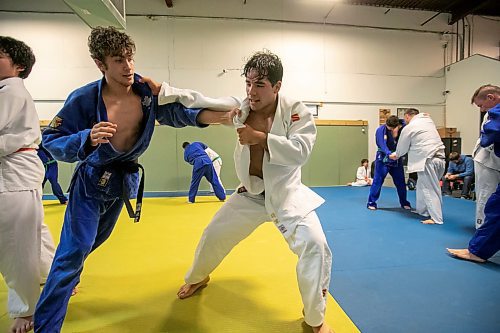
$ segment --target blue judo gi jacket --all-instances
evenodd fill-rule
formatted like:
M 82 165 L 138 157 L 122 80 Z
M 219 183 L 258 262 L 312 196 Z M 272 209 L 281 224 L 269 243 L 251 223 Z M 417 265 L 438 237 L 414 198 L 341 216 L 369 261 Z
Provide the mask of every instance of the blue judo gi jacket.
M 132 88 L 141 98 L 142 108 L 144 115 L 141 133 L 136 143 L 130 151 L 124 152 L 119 152 L 114 149 L 111 144 L 101 144 L 96 147 L 91 147 L 89 135 L 93 125 L 102 121 L 108 121 L 107 113 L 102 96 L 102 89 L 105 79 L 98 80 L 76 90 L 69 95 L 63 107 L 43 133 L 43 140 L 45 148 L 58 160 L 66 162 L 78 162 L 70 186 L 70 192 L 77 179 L 84 183 L 86 195 L 101 200 L 112 200 L 122 196 L 125 191 L 130 199 L 136 196 L 138 181 L 138 170 L 128 171 L 129 165 L 138 159 L 148 147 L 155 127 L 155 119 L 161 124 L 176 127 L 194 126 L 203 127 L 207 126 L 197 122 L 197 117 L 201 109 L 189 109 L 178 103 L 174 103 L 158 106 L 157 96 L 153 96 L 148 84 L 139 83 L 140 76 L 136 74 Z M 123 189 L 124 183 L 127 188 Z

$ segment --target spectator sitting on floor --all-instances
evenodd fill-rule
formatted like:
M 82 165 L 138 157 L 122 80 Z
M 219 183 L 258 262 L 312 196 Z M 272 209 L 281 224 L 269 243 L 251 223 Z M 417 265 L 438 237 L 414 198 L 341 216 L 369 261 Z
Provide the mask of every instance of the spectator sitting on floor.
M 346 184 L 349 186 L 359 186 L 357 187 L 365 186 L 369 186 L 371 185 L 373 180 L 370 177 L 371 172 L 370 171 L 369 163 L 368 159 L 362 159 L 361 161 L 361 165 L 357 170 L 356 177 L 356 181 L 351 183 Z

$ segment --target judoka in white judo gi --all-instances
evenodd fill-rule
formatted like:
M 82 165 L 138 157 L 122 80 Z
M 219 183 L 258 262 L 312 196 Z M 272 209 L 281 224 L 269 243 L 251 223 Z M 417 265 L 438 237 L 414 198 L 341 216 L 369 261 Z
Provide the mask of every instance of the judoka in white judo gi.
M 282 234 L 291 249 L 299 258 L 296 269 L 299 287 L 304 307 L 305 322 L 312 327 L 314 332 L 331 332 L 324 319 L 331 270 L 332 256 L 315 210 L 325 201 L 301 182 L 301 168 L 309 158 L 316 138 L 316 129 L 313 117 L 304 104 L 279 94 L 283 70 L 280 59 L 272 53 L 256 53 L 245 66 L 247 100 L 242 103 L 241 117 L 234 120 L 239 137 L 234 154 L 236 171 L 241 184 L 216 214 L 204 232 L 196 250 L 194 262 L 185 278 L 186 284 L 180 288 L 178 295 L 181 299 L 191 296 L 197 289 L 207 284 L 210 275 L 237 244 L 252 233 L 258 226 L 270 220 Z M 201 96 L 198 92 L 180 90 L 163 85 L 159 100 L 172 98 L 189 107 L 200 106 L 198 99 L 213 109 L 239 106 L 232 97 L 219 101 Z
M 500 183 L 500 158 L 494 152 L 493 145 L 482 147 L 479 138 L 473 151 L 475 180 L 476 204 L 476 229 L 480 227 L 484 222 L 485 216 L 484 212 L 486 203 L 491 195 L 495 192 L 498 183 Z M 500 103 L 500 87 L 488 84 L 480 87 L 476 90 L 471 99 L 471 102 L 479 107 L 480 112 L 486 112 Z M 484 125 L 488 118 L 486 115 L 480 128 L 483 129 Z
M 438 133 L 434 123 L 428 114 L 420 114 L 418 110 L 411 108 L 406 111 L 404 116 L 407 124 L 402 131 L 395 152 L 389 156 L 394 160 L 408 153 L 408 173 L 417 172 L 418 178 L 416 194 L 416 208 L 415 212 L 426 217 L 421 223 L 428 224 L 443 224 L 442 207 L 442 200 L 440 184 L 440 180 L 444 173 L 445 169 L 445 159 L 444 146 Z
M 39 119 L 31 96 L 24 86 L 23 79 L 27 78 L 35 62 L 35 57 L 30 48 L 25 43 L 9 37 L 0 36 L 0 213 L 0 271 L 7 285 L 8 291 L 8 314 L 14 321 L 9 332 L 27 332 L 33 328 L 32 318 L 40 292 L 40 284 L 44 283 L 50 267 L 54 253 L 53 241 L 47 226 L 43 224 L 42 185 L 45 171 L 36 151 L 41 140 Z

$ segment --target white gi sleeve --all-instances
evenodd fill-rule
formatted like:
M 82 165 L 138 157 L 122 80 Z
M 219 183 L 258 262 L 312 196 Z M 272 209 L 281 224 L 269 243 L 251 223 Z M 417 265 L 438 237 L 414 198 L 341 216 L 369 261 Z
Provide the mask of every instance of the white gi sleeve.
M 302 102 L 295 102 L 291 111 L 291 119 L 285 119 L 287 130 L 285 135 L 280 135 L 273 133 L 268 133 L 267 141 L 269 153 L 269 162 L 272 164 L 287 166 L 301 166 L 306 163 L 312 151 L 316 138 L 317 131 L 312 114 Z
M 409 124 L 402 129 L 397 145 L 395 153 L 398 158 L 407 154 L 409 150 L 411 141 L 411 128 Z

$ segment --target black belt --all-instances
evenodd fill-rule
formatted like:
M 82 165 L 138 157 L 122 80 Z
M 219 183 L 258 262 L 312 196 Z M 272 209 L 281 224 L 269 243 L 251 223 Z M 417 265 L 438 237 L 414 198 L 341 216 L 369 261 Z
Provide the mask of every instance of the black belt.
M 117 168 L 125 173 L 138 173 L 140 168 L 142 173 L 137 194 L 136 205 L 135 212 L 131 205 L 125 177 L 123 177 L 123 189 L 122 198 L 125 204 L 129 217 L 134 219 L 134 224 L 140 221 L 141 212 L 142 208 L 142 202 L 144 190 L 145 177 L 145 173 L 144 169 L 142 165 L 136 162 L 126 162 L 117 164 Z

